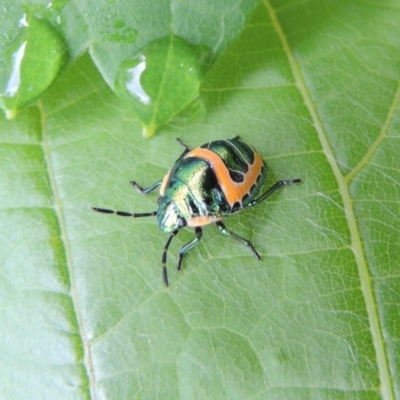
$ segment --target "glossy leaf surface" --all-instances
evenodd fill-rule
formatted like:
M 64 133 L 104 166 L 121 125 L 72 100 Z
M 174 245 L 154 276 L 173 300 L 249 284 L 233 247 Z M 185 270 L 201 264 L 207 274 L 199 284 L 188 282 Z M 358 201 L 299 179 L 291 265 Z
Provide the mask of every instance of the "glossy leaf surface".
M 102 0 L 61 0 L 52 2 L 29 0 L 22 5 L 12 0 L 3 0 L 3 12 L 0 16 L 0 23 L 3 27 L 3 41 L 0 37 L 0 58 L 15 52 L 13 39 L 27 11 L 62 35 L 68 46 L 69 55 L 72 61 L 87 48 L 97 67 L 110 87 L 114 88 L 116 80 L 125 88 L 124 75 L 134 76 L 135 86 L 140 86 L 149 91 L 150 104 L 143 103 L 137 104 L 137 96 L 128 97 L 144 127 L 144 136 L 151 136 L 157 128 L 175 117 L 191 104 L 198 95 L 203 74 L 233 41 L 246 25 L 259 0 L 237 0 L 174 2 L 155 0 L 122 0 L 114 2 Z M 48 49 L 57 53 L 48 42 L 46 33 L 30 28 L 30 40 L 43 45 L 34 47 L 34 54 L 44 52 L 39 58 L 27 57 L 24 66 L 24 85 L 30 87 L 35 84 L 42 89 L 28 98 L 28 103 L 22 95 L 22 100 L 3 106 L 9 116 L 16 114 L 11 106 L 20 108 L 33 100 L 46 89 L 55 77 L 40 76 L 37 66 L 49 60 Z M 132 67 L 126 71 L 127 64 L 136 66 L 145 61 L 145 71 L 131 73 Z M 0 74 L 0 81 L 10 81 L 10 68 L 6 67 Z M 7 84 L 4 89 L 8 100 Z
M 142 123 L 144 128 L 144 136 L 148 137 L 153 135 L 157 127 L 169 121 L 191 103 L 195 101 L 199 94 L 200 84 L 203 78 L 205 67 L 201 67 L 211 53 L 205 48 L 191 46 L 177 37 L 170 35 L 152 42 L 132 58 L 122 63 L 119 69 L 116 85 L 117 93 L 131 104 Z
M 16 38 L 8 44 L 3 53 L 0 69 L 0 105 L 8 119 L 14 118 L 20 109 L 31 104 L 41 96 L 60 73 L 67 60 L 67 50 L 65 44 L 60 36 L 46 21 L 37 19 L 28 12 L 23 12 L 18 23 Z

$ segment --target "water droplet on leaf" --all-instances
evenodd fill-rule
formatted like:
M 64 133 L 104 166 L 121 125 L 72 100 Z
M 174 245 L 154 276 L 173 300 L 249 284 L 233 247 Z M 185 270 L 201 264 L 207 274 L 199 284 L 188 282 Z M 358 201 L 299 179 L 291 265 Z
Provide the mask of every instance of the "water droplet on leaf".
M 169 121 L 181 112 L 198 97 L 200 85 L 205 72 L 208 67 L 211 54 L 209 50 L 203 46 L 193 46 L 173 34 L 150 43 L 133 57 L 125 61 L 120 65 L 117 76 L 115 88 L 118 94 L 129 101 L 143 125 L 143 133 L 145 137 L 152 136 L 159 126 Z
M 131 43 L 135 41 L 139 32 L 136 29 L 126 26 L 125 22 L 121 20 L 118 20 L 114 22 L 113 27 L 113 33 L 108 35 L 108 39 L 115 42 L 124 43 Z

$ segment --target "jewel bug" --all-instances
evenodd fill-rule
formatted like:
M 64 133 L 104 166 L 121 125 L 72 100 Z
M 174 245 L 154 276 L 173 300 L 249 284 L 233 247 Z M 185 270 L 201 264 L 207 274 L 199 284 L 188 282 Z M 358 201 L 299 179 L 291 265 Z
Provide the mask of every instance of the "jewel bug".
M 191 150 L 179 139 L 176 139 L 184 149 L 181 155 L 163 179 L 144 189 L 134 181 L 130 182 L 140 193 L 147 195 L 160 186 L 157 211 L 141 213 L 133 213 L 93 207 L 93 210 L 102 213 L 134 218 L 156 216 L 159 227 L 164 233 L 171 233 L 162 252 L 162 273 L 165 286 L 169 284 L 166 265 L 168 249 L 172 240 L 182 228 L 187 227 L 194 228 L 196 237 L 181 248 L 178 255 L 177 270 L 181 269 L 183 256 L 191 249 L 198 244 L 202 237 L 202 226 L 214 223 L 222 233 L 234 239 L 249 248 L 258 261 L 260 257 L 251 242 L 231 231 L 224 225 L 221 219 L 239 212 L 245 208 L 258 205 L 283 186 L 301 182 L 302 179 L 280 180 L 258 197 L 258 195 L 266 179 L 267 167 L 261 155 L 237 136 L 231 139 L 213 141 Z

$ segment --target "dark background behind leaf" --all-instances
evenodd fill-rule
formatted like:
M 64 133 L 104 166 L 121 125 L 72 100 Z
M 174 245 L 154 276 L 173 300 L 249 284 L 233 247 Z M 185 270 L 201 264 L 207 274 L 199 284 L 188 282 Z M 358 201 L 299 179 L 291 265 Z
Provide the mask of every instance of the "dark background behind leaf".
M 399 373 L 399 213 L 400 209 L 399 154 L 400 2 L 396 1 L 367 2 L 353 1 L 276 1 L 262 1 L 246 29 L 206 75 L 201 95 L 208 113 L 196 123 L 183 127 L 173 122 L 151 140 L 142 140 L 139 125 L 130 108 L 113 94 L 86 54 L 57 80 L 42 99 L 10 122 L 0 117 L 0 305 L 0 398 L 122 398 L 295 399 L 394 399 L 400 397 Z M 153 220 L 131 220 L 94 214 L 89 208 L 94 205 L 129 211 L 152 211 L 156 205 L 156 196 L 141 197 L 127 184 L 132 178 L 145 186 L 161 178 L 181 152 L 174 139 L 178 136 L 191 147 L 219 138 L 228 138 L 239 134 L 265 155 L 269 168 L 268 184 L 282 178 L 303 178 L 303 185 L 286 188 L 265 204 L 227 220 L 228 227 L 253 241 L 263 259 L 257 263 L 247 249 L 220 235 L 214 227 L 207 228 L 202 243 L 188 255 L 181 273 L 173 273 L 178 248 L 194 236 L 189 230 L 179 233 L 169 255 L 171 289 L 162 287 L 160 257 L 166 239 Z

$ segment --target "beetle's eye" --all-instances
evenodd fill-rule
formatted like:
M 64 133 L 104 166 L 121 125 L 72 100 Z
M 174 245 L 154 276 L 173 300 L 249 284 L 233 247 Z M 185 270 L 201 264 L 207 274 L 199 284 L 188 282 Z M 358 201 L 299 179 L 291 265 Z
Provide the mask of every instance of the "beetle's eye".
M 187 224 L 185 219 L 179 218 L 178 223 L 178 228 L 182 228 L 186 226 Z

